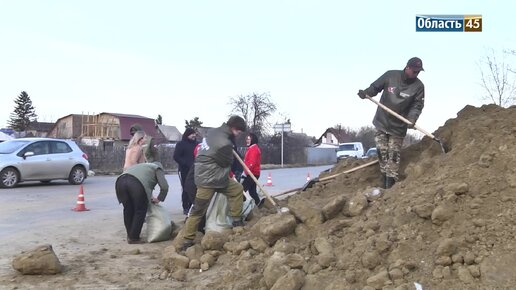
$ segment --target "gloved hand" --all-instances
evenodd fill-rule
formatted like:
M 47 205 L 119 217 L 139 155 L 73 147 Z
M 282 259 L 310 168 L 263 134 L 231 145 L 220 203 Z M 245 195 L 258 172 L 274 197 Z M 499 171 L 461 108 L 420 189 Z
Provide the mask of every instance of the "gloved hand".
M 409 120 L 411 123 L 412 124 L 407 124 L 407 128 L 410 129 L 414 129 L 415 123 L 415 121 Z
M 361 99 L 365 99 L 366 98 L 366 94 L 364 90 L 359 90 L 357 94 Z

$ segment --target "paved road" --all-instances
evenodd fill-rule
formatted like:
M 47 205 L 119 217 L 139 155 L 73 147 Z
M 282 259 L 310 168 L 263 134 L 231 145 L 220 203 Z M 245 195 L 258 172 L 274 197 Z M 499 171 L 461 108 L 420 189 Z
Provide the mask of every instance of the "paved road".
M 66 181 L 55 181 L 50 184 L 32 183 L 23 183 L 13 189 L 0 189 L 0 237 L 5 241 L 16 241 L 23 236 L 41 236 L 50 235 L 59 228 L 68 227 L 95 227 L 104 221 L 115 218 L 122 220 L 122 206 L 118 204 L 114 191 L 114 183 L 117 176 L 95 176 L 87 179 L 83 185 L 86 208 L 91 210 L 87 212 L 76 212 L 71 210 L 76 204 L 80 186 L 69 185 Z M 266 184 L 267 178 L 270 174 L 273 186 L 264 186 L 268 193 L 272 195 L 294 188 L 302 186 L 306 181 L 308 175 L 315 178 L 322 171 L 332 167 L 330 166 L 319 166 L 317 167 L 291 168 L 268 170 L 263 170 L 259 180 L 262 184 Z M 166 175 L 170 187 L 170 191 L 163 205 L 170 211 L 173 219 L 183 220 L 180 198 L 181 188 L 177 174 Z M 3 243 L 0 247 L 0 256 L 10 245 Z

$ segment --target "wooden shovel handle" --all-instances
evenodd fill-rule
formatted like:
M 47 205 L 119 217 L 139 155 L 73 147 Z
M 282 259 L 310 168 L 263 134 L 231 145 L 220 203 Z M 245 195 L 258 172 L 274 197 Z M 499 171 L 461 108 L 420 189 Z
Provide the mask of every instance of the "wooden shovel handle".
M 421 132 L 427 136 L 433 139 L 437 138 L 432 134 L 421 128 L 404 117 L 400 115 L 386 106 L 382 104 L 376 100 L 366 95 L 367 100 L 368 99 L 389 113 L 405 123 L 409 125 L 413 125 L 414 129 L 415 129 Z
M 379 162 L 377 158 L 376 160 L 371 161 L 355 167 L 345 171 L 319 179 L 319 181 L 323 181 L 327 180 L 332 179 L 343 174 L 347 174 L 369 166 L 375 164 Z
M 275 201 L 273 199 L 264 189 L 258 181 L 254 175 L 245 164 L 238 154 L 234 151 L 236 150 L 232 150 L 235 157 L 243 167 L 244 168 L 246 173 L 250 176 L 260 189 L 266 196 L 272 204 L 276 207 L 277 207 L 277 205 Z
M 326 181 L 335 178 L 340 175 L 350 173 L 377 163 L 379 162 L 378 159 L 377 159 L 370 162 L 366 163 L 363 164 L 340 173 L 332 175 L 322 178 L 318 179 L 317 182 Z M 303 189 L 303 186 L 299 188 L 291 189 L 280 193 L 275 195 L 275 196 L 279 196 L 288 194 L 294 192 L 299 191 Z

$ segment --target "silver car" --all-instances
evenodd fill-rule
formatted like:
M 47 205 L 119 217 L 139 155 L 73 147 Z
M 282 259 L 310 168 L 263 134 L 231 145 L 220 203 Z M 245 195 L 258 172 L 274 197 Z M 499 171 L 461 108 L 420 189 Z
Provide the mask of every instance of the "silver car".
M 70 184 L 78 185 L 83 183 L 87 176 L 89 169 L 88 157 L 78 146 L 74 141 L 69 140 L 46 138 L 22 138 L 7 141 L 0 143 L 0 187 L 7 188 L 15 187 L 19 182 L 28 181 L 40 181 L 44 183 L 48 183 L 52 180 L 61 179 L 68 180 Z

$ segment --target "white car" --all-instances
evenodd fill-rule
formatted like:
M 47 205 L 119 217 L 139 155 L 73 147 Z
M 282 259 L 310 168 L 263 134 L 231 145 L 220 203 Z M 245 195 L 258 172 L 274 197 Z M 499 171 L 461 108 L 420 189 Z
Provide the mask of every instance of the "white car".
M 340 143 L 336 153 L 337 159 L 338 160 L 349 157 L 360 158 L 364 155 L 364 151 L 363 146 L 361 142 L 349 142 L 347 143 Z
M 78 185 L 83 183 L 87 176 L 89 168 L 88 156 L 78 146 L 74 141 L 69 140 L 46 138 L 20 138 L 0 143 L 0 187 L 5 188 L 10 188 L 15 187 L 18 183 L 26 181 L 40 181 L 44 183 L 48 183 L 52 180 L 68 180 L 70 184 Z

